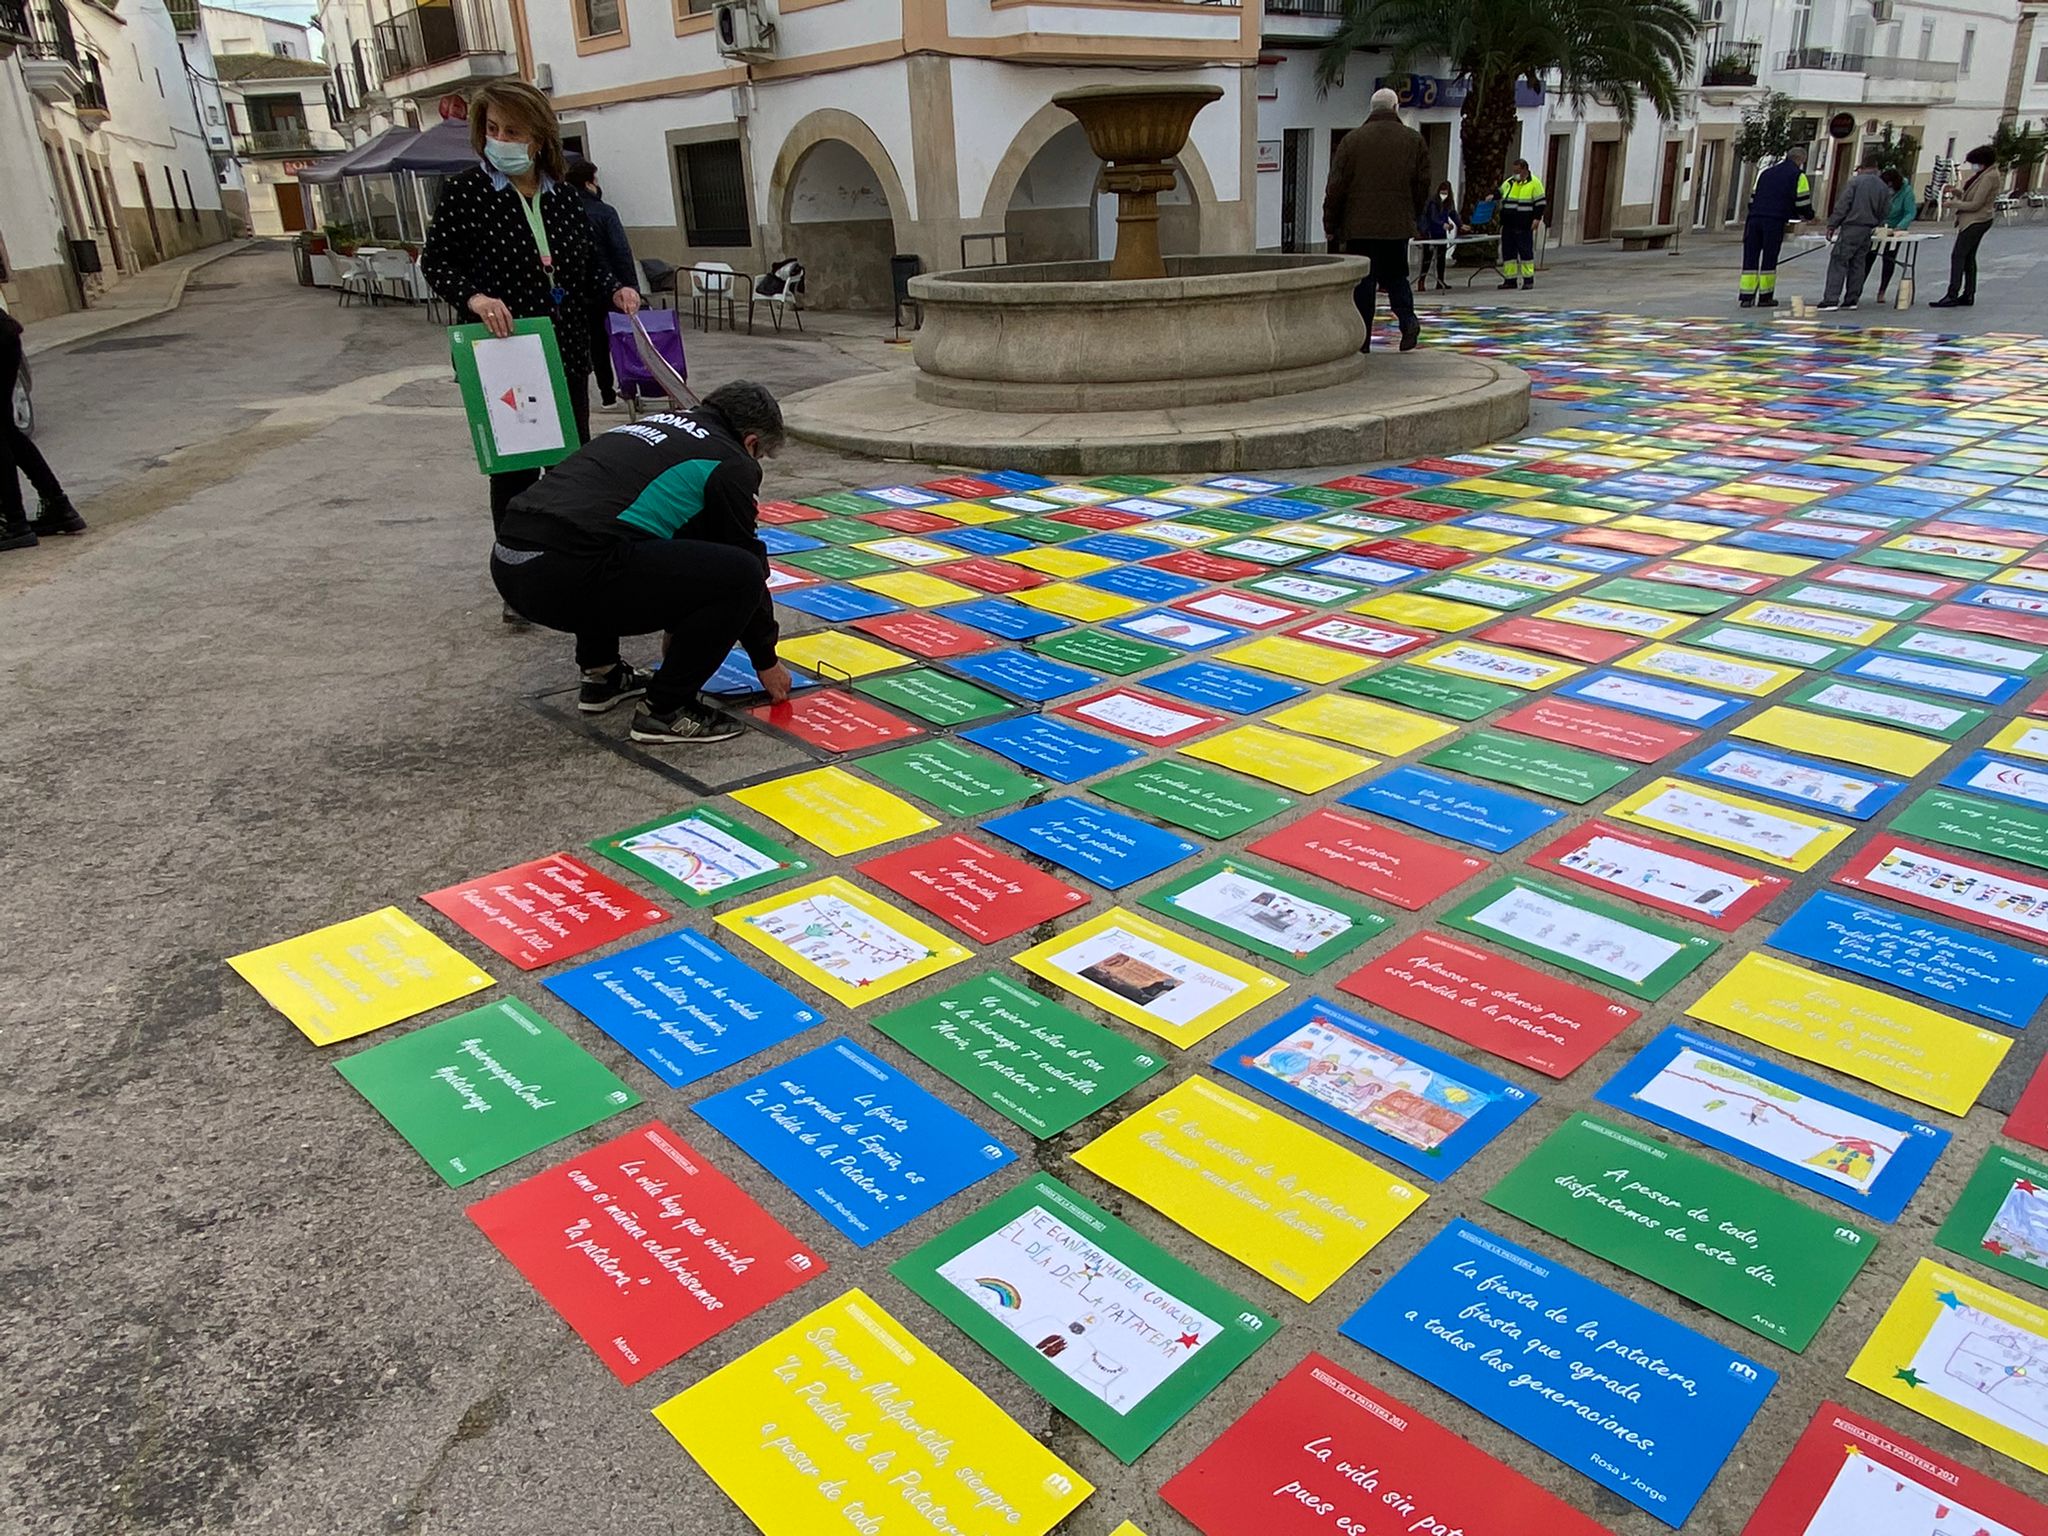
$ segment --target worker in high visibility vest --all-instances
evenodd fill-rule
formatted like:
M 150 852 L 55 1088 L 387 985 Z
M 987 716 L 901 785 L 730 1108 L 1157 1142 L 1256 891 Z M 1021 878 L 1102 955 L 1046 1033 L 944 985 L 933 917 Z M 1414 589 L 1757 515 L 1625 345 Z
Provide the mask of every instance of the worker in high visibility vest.
M 1532 289 L 1534 285 L 1534 229 L 1548 209 L 1544 183 L 1533 175 L 1528 161 L 1517 158 L 1508 179 L 1500 187 L 1498 208 L 1500 257 L 1504 281 L 1498 286 L 1502 289 Z
M 1739 304 L 1743 307 L 1775 307 L 1776 271 L 1783 239 L 1793 223 L 1814 218 L 1811 184 L 1806 172 L 1807 150 L 1795 145 L 1784 157 L 1762 171 L 1753 188 L 1743 239 L 1743 265 L 1739 287 Z

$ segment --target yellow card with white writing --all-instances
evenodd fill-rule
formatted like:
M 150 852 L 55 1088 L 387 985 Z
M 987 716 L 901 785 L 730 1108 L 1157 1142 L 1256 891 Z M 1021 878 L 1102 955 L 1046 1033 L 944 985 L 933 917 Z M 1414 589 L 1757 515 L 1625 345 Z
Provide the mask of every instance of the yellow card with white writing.
M 1391 757 L 1413 751 L 1455 731 L 1455 726 L 1433 718 L 1348 694 L 1317 696 L 1294 704 L 1266 716 L 1269 724 L 1349 746 L 1363 748 Z
M 968 501 L 950 501 L 923 506 L 917 510 L 945 518 L 957 524 L 980 525 L 1011 521 L 1017 514 Z
M 1469 642 L 1453 642 L 1415 656 L 1415 664 L 1457 676 L 1472 678 L 1528 691 L 1543 688 L 1565 680 L 1585 669 L 1581 665 L 1506 648 Z
M 778 658 L 785 663 L 828 678 L 858 678 L 910 665 L 910 659 L 885 647 L 855 636 L 828 629 L 780 639 L 776 647 Z
M 1458 489 L 1508 499 L 1519 500 L 1540 498 L 1544 493 L 1543 487 L 1481 477 L 1452 483 Z
M 2038 760 L 2048 760 L 2048 724 L 2035 723 L 2031 720 L 2022 719 L 2009 722 L 1996 733 L 1987 744 L 1990 749 L 2006 751 Z
M 1592 597 L 1572 596 L 1538 611 L 1538 617 L 1580 626 L 1627 634 L 1647 640 L 1666 639 L 1693 624 L 1696 620 L 1690 616 L 1607 601 Z
M 1753 602 L 1726 616 L 1728 622 L 1791 634 L 1841 645 L 1870 645 L 1896 626 L 1891 622 L 1833 610 L 1823 610 L 1767 600 Z
M 1854 833 L 1853 826 L 1723 791 L 1710 786 L 1666 777 L 1654 781 L 1609 808 L 1608 815 L 1792 870 L 1807 871 Z
M 1800 668 L 1748 660 L 1668 643 L 1649 645 L 1613 663 L 1618 668 L 1731 693 L 1760 698 L 1804 676 Z
M 1899 774 L 1910 780 L 1938 759 L 1948 749 L 1948 743 L 1897 729 L 1835 718 L 1780 705 L 1774 706 L 1731 729 L 1732 735 L 1801 753 L 1827 757 L 1837 761 Z
M 1750 953 L 1686 1010 L 1691 1016 L 1793 1055 L 1831 1068 L 1956 1116 L 1966 1115 L 2009 1050 L 2012 1039 L 1934 1010 L 1776 958 Z
M 1104 557 L 1061 547 L 1035 547 L 996 557 L 1001 560 L 1054 577 L 1070 580 L 1112 568 L 1118 562 Z
M 1228 660 L 1262 671 L 1314 684 L 1324 685 L 1339 682 L 1365 670 L 1372 664 L 1370 660 L 1287 636 L 1266 635 L 1219 652 L 1219 659 Z
M 1334 1142 L 1252 1101 L 1200 1078 L 1190 1078 L 1137 1110 L 1072 1155 L 1076 1162 L 1156 1209 L 1201 1239 L 1306 1301 L 1313 1301 L 1425 1202 L 1424 1192 Z
M 827 877 L 718 915 L 716 922 L 844 1005 L 856 1007 L 928 977 L 971 957 L 971 952 L 900 910 L 839 877 Z
M 1447 524 L 1433 524 L 1404 533 L 1402 537 L 1410 541 L 1489 554 L 1498 553 L 1529 541 L 1525 537 L 1505 534 L 1488 530 L 1463 527 Z
M 1118 617 L 1141 609 L 1146 605 L 1134 599 L 1070 582 L 1055 582 L 1046 585 L 1013 593 L 1012 599 L 1032 607 L 1080 622 L 1091 623 Z
M 1731 530 L 1722 526 L 1640 514 L 1628 514 L 1617 518 L 1607 526 L 1613 529 L 1644 533 L 1662 537 L 1682 539 L 1690 543 L 1706 543 L 1723 536 Z
M 1014 956 L 1015 963 L 1081 998 L 1186 1050 L 1216 1030 L 1285 989 L 1286 982 L 1118 906 Z
M 854 776 L 842 768 L 826 766 L 730 792 L 732 798 L 828 853 L 838 855 L 852 854 L 938 826 L 938 822 L 905 800 Z
M 2048 1420 L 2039 1408 L 2048 1369 L 2048 1310 L 1923 1257 L 1848 1370 L 1847 1379 L 2038 1471 L 2048 1472 Z M 1992 1523 L 1974 1517 L 1938 1524 L 1936 1530 L 1966 1533 L 1987 1531 Z M 1907 1527 L 1888 1525 L 1881 1530 L 1863 1526 L 1869 1536 L 1888 1536 Z
M 964 1536 L 1043 1536 L 1094 1492 L 1092 1484 L 1043 1445 L 866 1293 L 856 1288 L 823 1305 L 653 1409 L 654 1415 L 764 1536 L 820 1536 L 827 1532 L 949 1531 Z
M 1395 593 L 1375 596 L 1352 605 L 1347 611 L 1379 618 L 1395 623 L 1442 633 L 1456 633 L 1482 622 L 1497 620 L 1500 616 L 1495 610 L 1479 605 L 1414 594 Z
M 491 986 L 493 977 L 396 907 L 387 907 L 229 958 L 228 964 L 316 1045 L 322 1046 L 357 1037 Z
M 1239 771 L 1302 794 L 1314 794 L 1358 775 L 1378 764 L 1378 759 L 1255 725 L 1247 724 L 1180 748 L 1181 755 Z
M 986 595 L 934 574 L 915 571 L 906 571 L 856 578 L 852 584 L 864 590 L 917 607 L 931 607 L 954 602 L 971 601 Z
M 1583 525 L 1591 525 L 1606 522 L 1614 516 L 1611 511 L 1573 506 L 1546 501 L 1527 501 L 1516 507 L 1514 511 L 1517 515 Z
M 1678 553 L 1673 558 L 1690 563 L 1712 565 L 1780 576 L 1798 575 L 1820 564 L 1819 560 L 1764 551 L 1715 545 L 1696 550 Z

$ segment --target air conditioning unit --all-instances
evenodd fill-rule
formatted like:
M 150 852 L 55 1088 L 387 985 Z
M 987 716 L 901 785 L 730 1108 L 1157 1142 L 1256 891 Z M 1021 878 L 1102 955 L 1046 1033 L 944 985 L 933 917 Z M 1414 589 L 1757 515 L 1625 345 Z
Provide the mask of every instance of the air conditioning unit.
M 714 34 L 717 50 L 723 56 L 746 59 L 770 57 L 774 54 L 775 23 L 758 0 L 722 0 L 714 8 Z
M 1895 20 L 1895 0 L 1871 0 L 1871 8 L 1874 21 L 1880 25 L 1887 24 Z

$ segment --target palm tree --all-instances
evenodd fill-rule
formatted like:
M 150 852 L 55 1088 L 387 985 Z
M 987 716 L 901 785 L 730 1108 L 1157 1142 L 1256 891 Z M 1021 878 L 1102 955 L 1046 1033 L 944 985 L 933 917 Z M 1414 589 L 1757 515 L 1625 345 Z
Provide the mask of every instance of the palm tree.
M 1633 126 L 1640 97 L 1666 120 L 1677 115 L 1682 80 L 1688 77 L 1700 19 L 1687 0 L 1347 0 L 1339 29 L 1318 60 L 1317 79 L 1325 87 L 1338 81 L 1350 56 L 1357 50 L 1388 50 L 1396 72 L 1439 59 L 1469 87 L 1460 112 L 1466 211 L 1500 185 L 1516 126 L 1516 88 L 1522 81 L 1539 88 L 1553 75 L 1559 92 L 1581 110 L 1589 100 L 1612 107 L 1625 130 Z

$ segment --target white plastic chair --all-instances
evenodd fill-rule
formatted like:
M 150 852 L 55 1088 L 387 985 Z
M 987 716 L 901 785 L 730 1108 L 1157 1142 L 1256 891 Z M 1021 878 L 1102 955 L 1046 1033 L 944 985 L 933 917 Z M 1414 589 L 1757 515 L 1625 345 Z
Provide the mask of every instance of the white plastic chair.
M 379 295 L 379 281 L 373 263 L 373 254 L 365 254 L 359 250 L 356 254 L 340 257 L 347 265 L 342 272 L 339 288 L 338 305 L 345 305 L 352 296 L 372 304 L 377 302 Z
M 692 317 L 702 329 L 709 329 L 712 315 L 722 312 L 726 328 L 731 329 L 734 325 L 736 286 L 743 276 L 728 264 L 714 262 L 695 264 L 690 268 L 691 282 Z
M 369 257 L 369 268 L 376 282 L 379 297 L 392 299 L 409 304 L 415 302 L 418 289 L 415 283 L 416 260 L 401 249 L 382 249 Z

